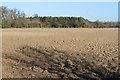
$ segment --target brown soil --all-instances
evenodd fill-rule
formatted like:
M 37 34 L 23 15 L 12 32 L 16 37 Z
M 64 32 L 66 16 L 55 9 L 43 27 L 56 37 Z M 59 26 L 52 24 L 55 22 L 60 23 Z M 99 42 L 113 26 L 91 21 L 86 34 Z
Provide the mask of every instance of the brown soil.
M 32 29 L 3 29 L 2 32 L 2 61 L 3 59 L 2 66 L 3 73 L 2 76 L 4 78 L 79 78 L 82 80 L 95 78 L 100 80 L 103 78 L 113 78 L 118 77 L 118 29 L 111 29 L 107 28 L 103 29 L 96 28 L 84 29 L 80 28 L 74 29 L 49 28 L 51 29 L 45 28 L 34 28 Z

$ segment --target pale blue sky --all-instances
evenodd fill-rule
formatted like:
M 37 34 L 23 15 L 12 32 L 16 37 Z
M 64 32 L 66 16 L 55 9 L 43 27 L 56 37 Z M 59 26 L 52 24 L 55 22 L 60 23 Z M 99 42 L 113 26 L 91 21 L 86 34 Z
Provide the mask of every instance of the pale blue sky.
M 70 16 L 79 17 L 83 17 L 91 21 L 97 21 L 95 20 L 104 21 L 118 21 L 118 3 L 116 2 L 5 2 L 1 4 L 4 6 L 6 6 L 11 9 L 14 8 L 16 8 L 23 11 L 28 15 L 26 16 L 31 16 L 36 13 L 40 15 L 38 16 Z

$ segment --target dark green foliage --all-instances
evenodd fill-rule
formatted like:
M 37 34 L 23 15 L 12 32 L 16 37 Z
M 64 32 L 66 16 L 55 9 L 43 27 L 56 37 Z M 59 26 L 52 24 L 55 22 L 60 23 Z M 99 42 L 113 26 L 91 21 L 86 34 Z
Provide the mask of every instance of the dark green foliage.
M 81 17 L 75 18 L 77 17 L 36 17 L 38 18 L 34 17 L 30 17 L 26 19 L 29 20 L 33 23 L 36 22 L 36 24 L 41 24 L 38 26 L 42 27 L 46 26 L 44 27 L 58 28 L 73 28 L 84 27 L 82 26 L 87 27 L 87 23 L 86 25 L 81 19 Z M 84 19 L 84 21 L 88 22 L 88 21 Z M 38 27 L 34 25 L 33 27 Z
M 88 21 L 88 20 L 81 17 L 50 17 L 52 16 L 46 17 L 48 16 L 43 17 L 39 17 L 38 14 L 34 14 L 34 16 L 32 17 L 26 17 L 25 13 L 20 11 L 16 9 L 9 9 L 6 7 L 2 7 L 4 6 L 0 7 L 0 10 L 2 10 L 2 28 L 32 28 L 36 27 L 43 28 L 41 27 L 48 28 L 105 28 L 114 27 L 118 27 L 118 26 L 117 22 L 100 22 L 98 21 L 94 22 Z

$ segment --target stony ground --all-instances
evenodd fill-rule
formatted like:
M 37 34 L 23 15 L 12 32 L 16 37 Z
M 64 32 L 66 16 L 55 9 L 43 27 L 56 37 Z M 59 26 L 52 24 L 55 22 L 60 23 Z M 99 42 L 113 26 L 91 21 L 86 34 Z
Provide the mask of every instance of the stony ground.
M 101 80 L 104 78 L 113 78 L 118 77 L 118 29 L 110 29 L 106 28 L 104 29 L 92 28 L 84 29 L 80 28 L 76 29 L 71 29 L 49 28 L 51 29 L 45 28 L 40 28 L 36 29 L 32 28 L 34 29 L 3 29 L 2 32 L 2 58 L 3 62 L 2 68 L 3 72 L 2 77 L 5 78 L 79 78 L 82 80 L 86 80 L 94 78 Z

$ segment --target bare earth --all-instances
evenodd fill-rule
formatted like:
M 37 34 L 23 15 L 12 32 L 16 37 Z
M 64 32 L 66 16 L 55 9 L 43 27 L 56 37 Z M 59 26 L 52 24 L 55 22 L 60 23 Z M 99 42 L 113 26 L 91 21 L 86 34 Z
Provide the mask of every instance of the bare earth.
M 69 29 L 57 28 L 36 28 L 26 29 L 22 28 L 24 29 L 2 29 L 2 61 L 3 59 L 2 66 L 3 73 L 2 76 L 4 78 L 55 78 L 79 78 L 82 80 L 89 78 L 96 78 L 100 80 L 103 78 L 109 78 L 118 77 L 118 65 L 118 29 L 111 28 L 98 29 L 100 28 L 92 28 L 84 29 L 80 28 L 72 29 L 74 28 Z

